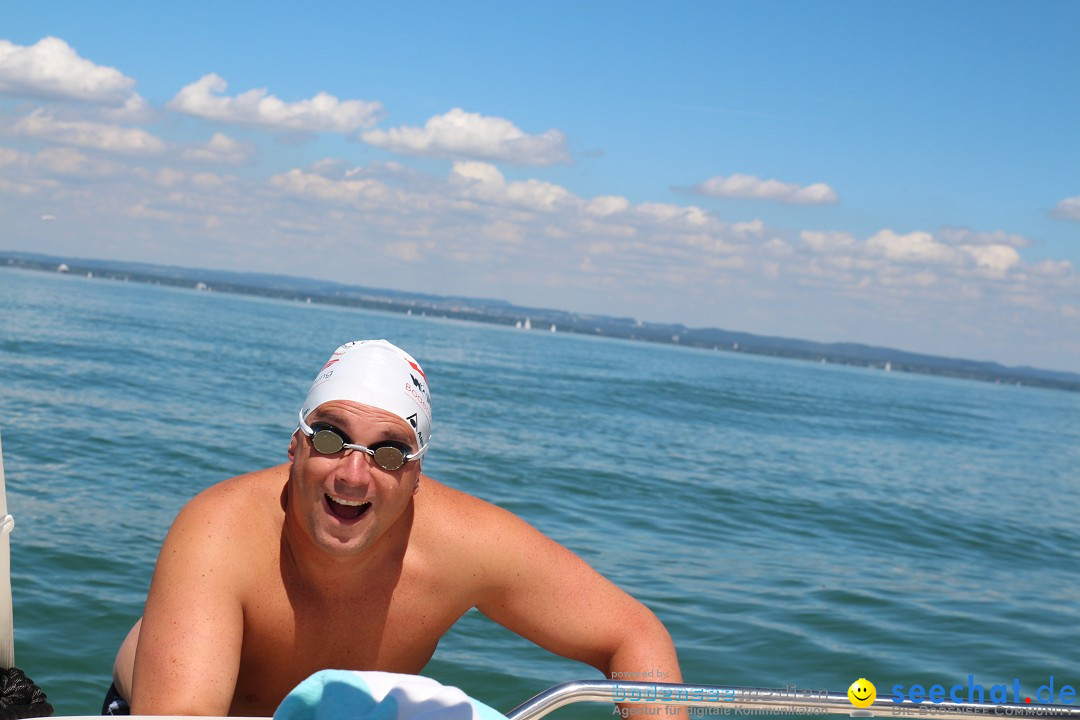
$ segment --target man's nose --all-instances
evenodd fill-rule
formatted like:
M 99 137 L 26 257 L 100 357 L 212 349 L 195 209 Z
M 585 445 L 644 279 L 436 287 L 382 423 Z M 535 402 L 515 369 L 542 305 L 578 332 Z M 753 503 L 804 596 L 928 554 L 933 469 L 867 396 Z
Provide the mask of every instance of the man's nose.
M 373 467 L 373 458 L 367 453 L 360 450 L 348 449 L 340 459 L 339 468 L 344 478 L 353 482 L 360 481 L 367 482 L 370 478 Z

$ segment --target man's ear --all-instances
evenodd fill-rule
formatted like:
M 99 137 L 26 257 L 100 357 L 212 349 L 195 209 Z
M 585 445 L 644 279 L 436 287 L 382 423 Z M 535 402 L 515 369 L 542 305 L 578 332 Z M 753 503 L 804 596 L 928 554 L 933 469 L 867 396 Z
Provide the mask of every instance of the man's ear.
M 292 435 L 288 448 L 288 457 L 290 461 L 294 461 L 295 454 L 299 441 L 300 433 L 298 428 Z
M 412 494 L 415 495 L 418 493 L 420 486 L 420 479 L 421 477 L 418 473 L 414 486 L 414 490 L 413 488 Z

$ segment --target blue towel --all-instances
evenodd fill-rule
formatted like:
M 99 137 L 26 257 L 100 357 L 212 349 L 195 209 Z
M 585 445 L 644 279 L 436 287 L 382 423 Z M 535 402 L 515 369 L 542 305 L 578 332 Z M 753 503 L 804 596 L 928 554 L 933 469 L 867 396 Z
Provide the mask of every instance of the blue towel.
M 322 670 L 302 682 L 287 695 L 274 713 L 273 720 L 506 720 L 505 716 L 488 706 L 468 696 L 458 688 L 443 685 L 429 678 L 413 675 L 368 671 Z

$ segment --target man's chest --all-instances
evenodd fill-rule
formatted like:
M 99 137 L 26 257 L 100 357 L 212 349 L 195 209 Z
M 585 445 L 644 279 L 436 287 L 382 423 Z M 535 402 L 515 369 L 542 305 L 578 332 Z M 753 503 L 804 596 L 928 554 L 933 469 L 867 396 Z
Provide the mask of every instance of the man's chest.
M 441 593 L 426 580 L 405 575 L 392 582 L 372 581 L 367 587 L 345 596 L 327 597 L 278 584 L 262 589 L 245 604 L 243 649 L 231 714 L 269 715 L 287 692 L 313 672 L 329 668 L 418 673 L 433 655 L 440 638 L 471 605 L 463 598 L 456 598 L 454 593 Z

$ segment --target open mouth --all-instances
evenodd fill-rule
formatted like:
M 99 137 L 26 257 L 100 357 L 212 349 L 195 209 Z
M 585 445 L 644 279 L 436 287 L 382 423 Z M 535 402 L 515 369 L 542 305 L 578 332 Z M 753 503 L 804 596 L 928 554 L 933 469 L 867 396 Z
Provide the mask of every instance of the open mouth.
M 329 511 L 336 517 L 342 520 L 351 521 L 356 520 L 363 516 L 371 507 L 371 502 L 352 501 L 341 498 L 336 498 L 326 493 L 324 496 Z

